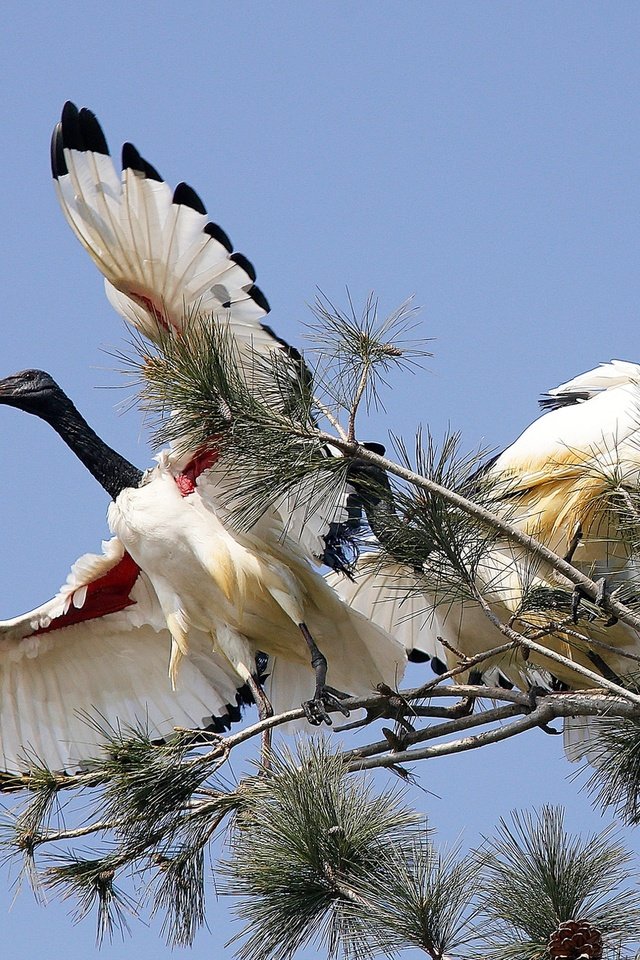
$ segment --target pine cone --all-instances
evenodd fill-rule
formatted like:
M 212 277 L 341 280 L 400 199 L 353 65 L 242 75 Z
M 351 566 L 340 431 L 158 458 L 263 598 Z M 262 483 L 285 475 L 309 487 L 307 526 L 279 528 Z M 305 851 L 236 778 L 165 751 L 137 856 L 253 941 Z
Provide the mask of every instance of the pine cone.
M 602 960 L 603 954 L 603 941 L 602 936 L 596 928 L 586 920 L 570 920 L 560 924 L 549 939 L 547 947 L 548 953 L 551 960 Z

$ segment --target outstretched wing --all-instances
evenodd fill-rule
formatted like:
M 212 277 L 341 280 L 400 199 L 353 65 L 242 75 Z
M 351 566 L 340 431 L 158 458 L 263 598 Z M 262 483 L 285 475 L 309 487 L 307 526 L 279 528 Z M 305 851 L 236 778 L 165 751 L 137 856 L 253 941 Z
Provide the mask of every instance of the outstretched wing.
M 67 102 L 53 134 L 51 153 L 53 175 L 60 204 L 70 226 L 105 277 L 106 292 L 114 307 L 149 339 L 156 341 L 168 330 L 181 331 L 186 322 L 197 322 L 198 317 L 213 316 L 228 324 L 235 337 L 259 352 L 279 347 L 279 339 L 259 321 L 270 311 L 266 298 L 255 284 L 255 270 L 245 256 L 235 251 L 225 231 L 208 219 L 203 203 L 193 189 L 183 182 L 173 190 L 129 142 L 123 146 L 121 176 L 116 170 L 98 120 L 91 111 Z
M 103 555 L 86 554 L 75 563 L 65 584 L 53 599 L 24 615 L 0 623 L 0 769 L 9 773 L 25 772 L 39 762 L 55 770 L 71 772 L 98 754 L 101 740 L 99 726 L 142 727 L 158 740 L 168 737 L 175 726 L 224 730 L 240 717 L 240 707 L 248 698 L 231 668 L 213 654 L 207 636 L 194 637 L 193 656 L 183 662 L 179 689 L 172 692 L 168 677 L 171 638 L 156 597 L 147 578 L 115 538 L 105 543 Z
M 355 577 L 350 581 L 332 572 L 326 578 L 344 601 L 381 627 L 405 648 L 408 660 L 415 663 L 429 663 L 436 674 L 458 665 L 459 659 L 444 647 L 442 638 L 448 640 L 454 649 L 462 649 L 470 656 L 483 650 L 481 636 L 491 637 L 485 649 L 500 645 L 501 638 L 480 612 L 475 611 L 472 605 L 444 604 L 440 606 L 423 588 L 419 576 L 407 566 L 390 562 L 382 563 L 375 551 L 360 557 L 356 567 Z M 480 665 L 483 681 L 489 685 L 509 686 L 524 683 L 520 674 L 509 662 L 495 660 Z M 471 649 L 467 635 L 471 635 L 477 644 L 477 649 Z
M 270 311 L 266 299 L 255 283 L 255 270 L 245 256 L 234 251 L 226 232 L 208 219 L 203 203 L 193 189 L 182 182 L 173 191 L 152 165 L 146 161 L 130 143 L 123 146 L 121 175 L 116 170 L 101 126 L 92 111 L 67 102 L 52 137 L 52 169 L 60 205 L 71 227 L 104 276 L 107 295 L 118 312 L 145 336 L 158 343 L 169 332 L 178 333 L 211 318 L 228 328 L 233 337 L 234 361 L 245 371 L 247 382 L 256 384 L 256 356 L 269 357 L 276 351 L 290 367 L 293 378 L 310 376 L 299 353 L 260 321 Z M 307 497 L 308 489 L 295 489 L 275 507 L 282 529 L 303 546 L 309 557 L 343 570 L 349 566 L 349 558 L 355 555 L 351 544 L 356 526 L 354 490 L 349 487 L 337 505 L 329 498 Z M 207 464 L 199 449 L 190 451 L 176 466 L 180 484 L 191 488 Z M 225 513 L 217 479 L 206 494 L 218 514 Z M 278 403 L 278 389 L 269 394 L 270 402 Z

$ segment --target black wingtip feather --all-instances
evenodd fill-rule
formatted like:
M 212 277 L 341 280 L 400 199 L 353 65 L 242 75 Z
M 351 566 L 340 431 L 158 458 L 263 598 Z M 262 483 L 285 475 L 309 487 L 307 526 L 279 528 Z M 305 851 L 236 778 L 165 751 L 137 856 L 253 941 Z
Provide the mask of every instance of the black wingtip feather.
M 141 158 L 144 166 L 144 172 L 147 179 L 153 180 L 159 182 L 164 182 L 164 179 L 154 166 L 147 161 L 143 158 Z
M 248 294 L 258 307 L 266 313 L 269 313 L 271 309 L 269 303 L 260 288 L 254 285 L 248 292 Z
M 236 263 L 239 266 L 246 272 L 252 282 L 256 281 L 256 273 L 252 264 L 247 257 L 240 253 L 235 252 L 230 255 L 229 259 Z
M 367 450 L 376 454 L 380 456 L 384 456 L 386 452 L 386 448 L 383 444 L 376 441 L 367 441 L 362 443 L 362 446 Z
M 151 164 L 142 157 L 136 148 L 132 143 L 127 142 L 123 144 L 122 153 L 122 169 L 131 169 L 142 174 L 148 179 L 163 183 L 164 178 L 159 173 Z
M 228 253 L 231 253 L 233 249 L 232 243 L 229 237 L 223 229 L 218 225 L 212 222 L 208 222 L 204 227 L 204 232 L 216 240 L 223 246 L 224 246 Z
M 79 112 L 77 107 L 71 101 L 67 101 L 63 108 L 61 116 L 61 126 L 63 146 L 69 149 L 73 149 L 83 151 L 85 146 L 79 119 Z
M 440 658 L 436 657 L 432 657 L 430 665 L 432 670 L 436 675 L 440 676 L 447 672 L 447 666 Z
M 297 362 L 303 364 L 303 359 L 301 353 L 293 346 L 277 334 L 271 326 L 265 323 L 261 323 L 262 329 L 278 343 L 283 349 L 287 355 Z M 253 290 L 258 289 L 254 287 Z
M 408 652 L 407 657 L 408 661 L 412 663 L 423 663 L 431 661 L 431 656 L 425 652 L 418 650 L 414 649 Z
M 193 209 L 198 213 L 202 214 L 206 214 L 206 209 L 201 199 L 195 191 L 187 184 L 183 182 L 178 184 L 174 191 L 173 198 L 173 203 L 187 206 Z
M 53 179 L 57 179 L 66 175 L 68 171 L 64 155 L 64 148 L 62 134 L 62 127 L 59 121 L 54 128 L 51 140 L 51 167 Z
M 99 154 L 109 156 L 109 148 L 103 131 L 98 120 L 93 112 L 87 108 L 82 108 L 79 113 L 79 123 L 86 150 Z
M 555 395 L 547 394 L 542 396 L 538 401 L 540 408 L 546 412 L 577 404 L 589 400 L 592 395 L 588 392 L 573 391 L 569 393 Z
M 136 147 L 131 142 L 125 142 L 122 148 L 121 159 L 121 163 L 123 170 L 127 169 L 131 169 L 138 172 L 143 172 L 143 168 L 142 159 Z

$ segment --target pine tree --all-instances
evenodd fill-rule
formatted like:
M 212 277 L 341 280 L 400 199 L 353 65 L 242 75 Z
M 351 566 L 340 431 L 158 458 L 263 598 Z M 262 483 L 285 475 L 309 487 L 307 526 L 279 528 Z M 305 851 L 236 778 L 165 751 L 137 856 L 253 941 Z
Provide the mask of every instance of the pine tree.
M 74 898 L 78 918 L 97 908 L 99 938 L 125 928 L 145 899 L 163 919 L 163 931 L 170 944 L 189 945 L 205 919 L 207 854 L 213 839 L 223 837 L 223 852 L 215 870 L 217 889 L 236 897 L 233 908 L 246 927 L 232 941 L 239 960 L 285 960 L 309 944 L 329 957 L 393 956 L 412 946 L 434 960 L 486 958 L 490 960 L 618 960 L 630 956 L 640 937 L 640 907 L 633 891 L 630 857 L 610 830 L 582 841 L 565 829 L 562 811 L 516 812 L 471 853 L 439 850 L 424 814 L 408 808 L 399 786 L 380 790 L 365 771 L 387 767 L 397 784 L 419 775 L 418 760 L 486 746 L 536 727 L 555 733 L 553 719 L 584 718 L 599 739 L 584 747 L 590 788 L 599 808 L 612 807 L 629 824 L 638 823 L 640 803 L 640 698 L 637 676 L 588 669 L 546 644 L 559 634 L 584 644 L 582 626 L 619 619 L 636 631 L 640 624 L 631 583 L 625 596 L 605 594 L 601 585 L 516 526 L 507 511 L 495 512 L 496 490 L 481 468 L 485 451 L 465 455 L 455 434 L 438 446 L 427 431 L 418 432 L 413 451 L 397 437 L 395 459 L 358 441 L 360 412 L 377 403 L 394 370 L 406 374 L 427 354 L 424 343 L 410 341 L 413 313 L 406 304 L 383 322 L 371 297 L 361 318 L 321 298 L 317 304 L 318 325 L 310 331 L 313 368 L 284 355 L 240 365 L 219 324 L 167 339 L 156 349 L 140 341 L 130 362 L 140 382 L 142 406 L 156 418 L 156 441 L 200 450 L 214 435 L 221 459 L 246 481 L 229 486 L 227 506 L 237 524 L 247 527 L 284 494 L 323 497 L 349 480 L 358 484 L 376 544 L 367 562 L 412 571 L 415 593 L 426 593 L 441 605 L 472 600 L 501 635 L 501 643 L 471 658 L 452 648 L 449 669 L 415 689 L 380 689 L 366 700 L 348 700 L 346 707 L 365 710 L 363 721 L 342 725 L 345 731 L 360 725 L 368 740 L 333 753 L 325 741 L 303 734 L 290 750 L 260 750 L 261 734 L 305 715 L 299 708 L 225 735 L 179 729 L 167 743 L 153 742 L 143 728 L 101 728 L 104 752 L 80 774 L 64 777 L 34 765 L 29 775 L 4 779 L 5 792 L 29 790 L 26 801 L 5 818 L 3 845 L 7 857 L 19 856 L 33 888 Z M 502 540 L 528 555 L 531 577 L 515 614 L 502 616 L 477 575 L 484 558 Z M 573 692 L 508 687 L 478 678 L 491 660 L 509 654 L 526 672 L 531 656 L 575 673 L 583 687 Z M 608 505 L 632 558 L 637 551 L 638 494 L 624 478 L 611 475 Z M 244 743 L 253 750 L 254 767 L 234 785 L 225 778 L 228 762 Z M 544 670 L 531 667 L 531 675 L 545 681 Z M 540 569 L 554 571 L 541 586 Z M 342 456 L 327 457 L 327 443 Z

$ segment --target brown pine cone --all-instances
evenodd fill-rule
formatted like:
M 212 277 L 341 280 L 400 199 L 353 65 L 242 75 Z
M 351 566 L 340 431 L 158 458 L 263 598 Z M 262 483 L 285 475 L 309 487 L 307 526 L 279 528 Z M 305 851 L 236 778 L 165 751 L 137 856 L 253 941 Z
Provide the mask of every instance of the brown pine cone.
M 600 933 L 589 921 L 579 919 L 567 921 L 560 924 L 549 939 L 547 947 L 550 960 L 602 960 L 603 954 L 603 941 Z

